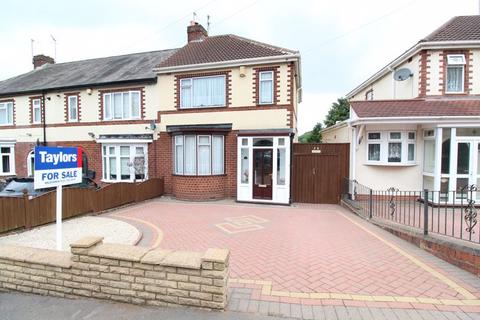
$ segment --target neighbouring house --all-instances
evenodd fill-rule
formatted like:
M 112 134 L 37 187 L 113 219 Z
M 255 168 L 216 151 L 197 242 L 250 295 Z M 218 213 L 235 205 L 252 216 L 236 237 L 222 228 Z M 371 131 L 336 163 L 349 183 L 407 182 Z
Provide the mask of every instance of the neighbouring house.
M 331 128 L 326 128 L 322 133 L 326 142 L 349 142 L 351 147 L 350 164 L 351 162 L 350 179 L 377 190 L 383 190 L 393 187 L 407 191 L 419 191 L 425 188 L 441 192 L 434 197 L 451 202 L 462 197 L 461 193 L 447 191 L 461 191 L 466 185 L 480 185 L 480 16 L 460 16 L 453 18 L 401 55 L 346 95 L 351 104 L 350 119 Z M 480 201 L 480 191 L 476 196 Z
M 215 199 L 232 197 L 240 201 L 290 203 L 290 161 L 291 145 L 297 130 L 297 106 L 301 83 L 299 52 L 278 47 L 233 35 L 208 36 L 207 31 L 199 23 L 192 23 L 187 29 L 188 42 L 183 48 L 140 53 L 56 64 L 49 56 L 40 55 L 33 58 L 34 71 L 0 82 L 0 176 L 31 176 L 33 172 L 33 146 L 38 145 L 80 146 L 84 150 L 85 162 L 96 174 L 95 180 L 100 183 L 133 182 L 155 177 L 164 177 L 166 193 L 182 199 Z

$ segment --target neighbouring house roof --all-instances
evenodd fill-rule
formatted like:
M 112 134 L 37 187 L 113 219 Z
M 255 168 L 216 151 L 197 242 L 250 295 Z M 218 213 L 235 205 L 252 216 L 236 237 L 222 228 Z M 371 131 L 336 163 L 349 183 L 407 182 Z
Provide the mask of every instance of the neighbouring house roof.
M 154 66 L 163 61 L 173 54 L 177 49 L 166 50 L 138 53 L 93 59 L 62 63 L 50 64 L 46 64 L 41 67 L 24 74 L 5 80 L 0 82 L 0 95 L 4 95 L 34 92 L 45 90 L 72 88 L 107 84 L 140 81 L 156 81 L 156 74 L 153 70 Z
M 270 57 L 286 56 L 298 54 L 298 51 L 291 50 L 270 45 L 231 34 L 225 35 L 211 36 L 199 41 L 194 41 L 190 42 L 176 52 L 167 59 L 157 65 L 158 69 L 181 66 L 230 61 Z
M 468 46 L 480 47 L 480 15 L 462 16 L 453 17 L 444 24 L 427 36 L 422 39 L 416 44 L 407 50 L 365 81 L 345 95 L 347 98 L 351 98 L 373 83 L 387 74 L 404 62 L 422 50 L 434 48 L 440 49 L 449 47 Z
M 429 35 L 422 40 L 422 42 L 450 41 L 465 41 L 480 40 L 480 15 L 475 15 L 473 16 L 460 16 L 454 17 L 448 21 Z
M 320 132 L 327 132 L 348 126 L 348 120 L 342 120 L 344 121 L 340 121 L 333 125 L 328 127 L 323 128 Z
M 366 101 L 351 101 L 351 107 L 359 118 L 400 118 L 423 117 L 454 117 L 458 116 L 467 117 L 480 117 L 480 100 L 469 99 L 457 100 L 436 100 L 415 99 L 411 100 L 388 100 Z

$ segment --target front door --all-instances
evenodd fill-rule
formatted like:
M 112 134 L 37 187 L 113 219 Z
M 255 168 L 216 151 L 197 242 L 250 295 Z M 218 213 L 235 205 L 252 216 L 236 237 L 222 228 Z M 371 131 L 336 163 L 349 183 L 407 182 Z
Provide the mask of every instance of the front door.
M 476 140 L 457 140 L 457 171 L 456 182 L 457 198 L 471 196 L 460 192 L 467 186 L 475 185 L 478 187 L 480 184 L 480 141 Z M 480 201 L 480 192 L 474 192 L 472 196 Z
M 254 172 L 253 195 L 253 199 L 257 199 L 272 200 L 272 179 L 273 157 L 273 149 L 253 149 L 253 168 Z

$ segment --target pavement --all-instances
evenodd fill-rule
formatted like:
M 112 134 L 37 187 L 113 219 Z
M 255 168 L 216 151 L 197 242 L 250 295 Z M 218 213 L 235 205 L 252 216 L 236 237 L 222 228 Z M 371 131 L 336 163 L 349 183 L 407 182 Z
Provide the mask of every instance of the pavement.
M 267 205 L 239 204 L 227 201 L 221 202 L 200 203 L 182 202 L 160 199 L 115 211 L 110 217 L 131 222 L 141 229 L 144 236 L 139 245 L 159 245 L 165 249 L 202 251 L 210 247 L 222 247 L 231 249 L 230 290 L 228 310 L 305 319 L 320 318 L 335 314 L 338 319 L 361 318 L 360 313 L 366 311 L 374 320 L 382 315 L 372 316 L 373 312 L 378 309 L 382 314 L 400 311 L 419 313 L 440 313 L 434 319 L 452 316 L 478 318 L 480 314 L 480 279 L 386 232 L 338 206 L 328 205 L 296 205 L 291 207 Z M 413 316 L 400 319 L 417 319 Z M 387 318 L 396 319 L 393 314 Z
M 137 243 L 142 234 L 131 224 L 120 220 L 103 217 L 84 216 L 66 220 L 62 223 L 63 235 L 63 251 L 70 251 L 70 244 L 82 238 L 89 236 L 103 236 L 105 243 L 113 243 L 133 245 Z M 0 245 L 15 245 L 46 249 L 56 249 L 56 230 L 55 222 L 47 225 L 36 227 L 26 231 L 23 230 L 19 232 L 0 237 Z

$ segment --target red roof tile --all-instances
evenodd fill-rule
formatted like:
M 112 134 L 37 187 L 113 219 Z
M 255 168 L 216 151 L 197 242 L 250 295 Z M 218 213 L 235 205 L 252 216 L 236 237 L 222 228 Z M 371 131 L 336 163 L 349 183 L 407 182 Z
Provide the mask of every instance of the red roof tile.
M 158 68 L 208 63 L 265 57 L 287 55 L 291 55 L 299 52 L 266 44 L 234 35 L 220 35 L 208 37 L 200 41 L 193 41 L 181 48 L 175 53 L 157 66 Z
M 480 100 L 469 99 L 457 100 L 430 100 L 417 99 L 413 100 L 389 100 L 367 101 L 350 101 L 351 106 L 359 118 L 392 117 L 420 117 L 453 116 L 480 116 Z
M 458 16 L 451 19 L 443 25 L 437 29 L 429 35 L 423 40 L 424 42 L 443 41 L 461 41 L 476 40 L 480 40 L 480 15 L 474 15 L 472 16 Z

